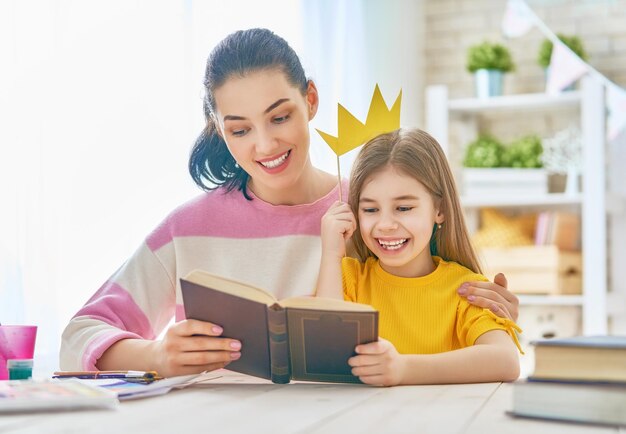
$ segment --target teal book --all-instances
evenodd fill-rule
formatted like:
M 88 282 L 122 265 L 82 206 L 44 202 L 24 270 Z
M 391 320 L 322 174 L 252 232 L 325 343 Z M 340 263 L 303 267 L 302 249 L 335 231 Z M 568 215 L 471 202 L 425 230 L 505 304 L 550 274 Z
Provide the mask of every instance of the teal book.
M 601 425 L 626 426 L 626 383 L 603 383 L 581 382 L 544 381 L 530 380 L 513 383 L 513 402 L 510 414 L 514 416 Z

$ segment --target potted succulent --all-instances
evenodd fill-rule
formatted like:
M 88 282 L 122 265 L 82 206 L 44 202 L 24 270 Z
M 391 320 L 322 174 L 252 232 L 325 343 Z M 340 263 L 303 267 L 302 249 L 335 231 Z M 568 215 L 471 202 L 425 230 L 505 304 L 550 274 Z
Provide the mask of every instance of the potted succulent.
M 514 70 L 514 64 L 509 50 L 501 44 L 485 41 L 480 44 L 469 47 L 467 55 L 467 70 L 475 75 L 476 96 L 480 98 L 502 95 L 502 87 L 504 73 Z
M 542 194 L 548 192 L 548 179 L 547 172 L 543 169 L 542 157 L 543 149 L 541 139 L 534 135 L 522 137 L 507 145 L 503 144 L 492 137 L 483 135 L 479 137 L 467 146 L 463 163 L 463 180 L 464 194 L 472 196 L 495 194 L 507 195 L 518 194 Z
M 553 47 L 553 42 L 545 38 L 540 46 L 537 61 L 540 66 L 544 69 L 545 76 L 547 81 L 550 71 L 550 64 Z M 588 61 L 588 56 L 581 40 L 578 36 L 568 36 L 560 33 L 556 35 L 562 42 L 584 61 Z M 574 90 L 574 84 L 573 84 L 564 89 L 567 90 Z

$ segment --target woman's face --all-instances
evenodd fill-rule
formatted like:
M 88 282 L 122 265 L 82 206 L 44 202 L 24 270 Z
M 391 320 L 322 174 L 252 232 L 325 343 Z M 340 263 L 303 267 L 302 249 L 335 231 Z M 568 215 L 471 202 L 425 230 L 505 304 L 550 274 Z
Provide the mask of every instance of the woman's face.
M 315 115 L 318 103 L 317 91 L 313 83 L 309 83 L 306 95 L 303 96 L 299 89 L 289 83 L 284 73 L 278 70 L 262 70 L 249 73 L 243 77 L 231 77 L 220 87 L 214 91 L 216 110 L 215 116 L 218 130 L 225 141 L 229 150 L 240 167 L 251 176 L 250 187 L 255 194 L 261 198 L 274 197 L 294 186 L 304 172 L 305 168 L 310 166 L 309 153 L 310 140 L 308 123 Z

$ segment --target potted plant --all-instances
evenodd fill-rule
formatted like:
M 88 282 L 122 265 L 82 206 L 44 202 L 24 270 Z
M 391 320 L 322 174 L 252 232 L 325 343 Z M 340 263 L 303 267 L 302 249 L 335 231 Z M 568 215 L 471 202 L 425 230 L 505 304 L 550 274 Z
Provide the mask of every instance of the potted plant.
M 537 135 L 530 135 L 528 136 L 522 137 L 514 141 L 504 149 L 501 160 L 502 167 L 521 168 L 542 168 L 543 166 L 542 160 L 543 148 L 541 140 Z
M 525 136 L 514 141 L 507 146 L 492 137 L 481 135 L 467 146 L 463 163 L 463 188 L 466 195 L 475 196 L 495 194 L 500 195 L 509 195 L 520 194 L 527 195 L 548 193 L 548 179 L 547 172 L 543 169 L 542 156 L 543 150 L 541 139 L 535 135 Z
M 493 137 L 486 135 L 481 135 L 467 146 L 463 163 L 464 167 L 473 168 L 491 168 L 500 167 L 504 148 L 502 144 Z
M 553 47 L 552 41 L 545 38 L 540 46 L 537 61 L 540 66 L 544 69 L 545 77 L 547 82 L 550 72 L 550 64 Z M 581 40 L 578 36 L 568 36 L 560 33 L 556 35 L 562 42 L 584 61 L 588 61 L 588 56 Z M 574 84 L 573 84 L 564 89 L 567 90 L 574 90 Z
M 503 74 L 514 70 L 514 64 L 509 50 L 501 44 L 485 41 L 483 43 L 469 47 L 467 58 L 467 70 L 475 75 L 476 96 L 480 98 L 502 95 Z

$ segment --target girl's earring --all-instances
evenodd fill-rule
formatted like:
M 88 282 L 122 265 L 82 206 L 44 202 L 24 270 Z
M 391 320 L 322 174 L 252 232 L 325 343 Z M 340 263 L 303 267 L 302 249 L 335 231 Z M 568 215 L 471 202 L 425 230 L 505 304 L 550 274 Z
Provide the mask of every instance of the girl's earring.
M 438 229 L 441 229 L 442 228 L 442 224 L 438 224 Z

